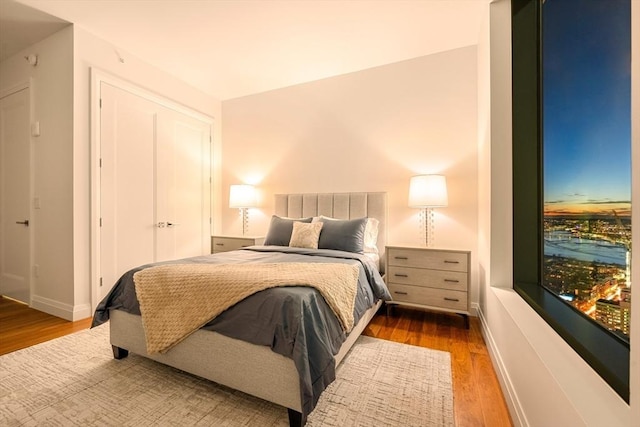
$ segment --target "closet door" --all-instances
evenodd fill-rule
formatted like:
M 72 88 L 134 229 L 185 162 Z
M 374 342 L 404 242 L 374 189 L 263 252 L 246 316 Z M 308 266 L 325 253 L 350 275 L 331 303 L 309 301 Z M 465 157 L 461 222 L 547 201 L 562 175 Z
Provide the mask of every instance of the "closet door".
M 105 295 L 123 272 L 137 265 L 148 263 L 156 260 L 155 193 L 155 133 L 157 114 L 155 106 L 148 101 L 104 83 L 101 88 L 101 117 L 100 156 L 101 160 L 100 177 L 100 264 L 102 285 L 100 299 Z
M 210 124 L 203 122 L 150 100 L 103 82 L 101 86 L 100 153 L 101 160 L 100 177 L 100 274 L 102 285 L 99 290 L 99 298 L 103 298 L 122 274 L 133 267 L 153 262 L 205 254 L 209 252 L 210 228 L 209 224 L 210 208 Z
M 160 110 L 157 129 L 156 190 L 157 200 L 156 204 L 157 220 L 161 227 L 157 230 L 156 260 L 160 261 L 210 253 L 210 184 L 209 180 L 210 172 L 210 125 L 167 108 Z

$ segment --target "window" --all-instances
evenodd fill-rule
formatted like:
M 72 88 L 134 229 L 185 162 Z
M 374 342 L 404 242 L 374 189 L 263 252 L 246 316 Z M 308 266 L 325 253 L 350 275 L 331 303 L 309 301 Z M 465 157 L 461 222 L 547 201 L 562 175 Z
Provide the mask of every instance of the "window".
M 515 289 L 609 384 L 625 401 L 629 399 L 629 283 L 631 150 L 630 128 L 630 0 L 512 0 L 513 92 L 514 274 Z

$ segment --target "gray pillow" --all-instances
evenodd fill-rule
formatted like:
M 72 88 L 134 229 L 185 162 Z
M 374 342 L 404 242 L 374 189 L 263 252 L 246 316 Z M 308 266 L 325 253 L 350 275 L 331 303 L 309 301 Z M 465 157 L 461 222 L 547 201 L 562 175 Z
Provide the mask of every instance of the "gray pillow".
M 344 220 L 328 219 L 322 217 L 318 220 L 324 223 L 320 235 L 318 246 L 319 249 L 331 249 L 359 253 L 363 253 L 365 229 L 368 219 L 367 217 L 349 220 Z
M 267 234 L 265 238 L 264 245 L 289 246 L 293 229 L 293 223 L 296 222 L 311 223 L 312 219 L 311 217 L 307 218 L 301 218 L 297 219 L 291 218 L 286 218 L 273 215 L 270 224 Z

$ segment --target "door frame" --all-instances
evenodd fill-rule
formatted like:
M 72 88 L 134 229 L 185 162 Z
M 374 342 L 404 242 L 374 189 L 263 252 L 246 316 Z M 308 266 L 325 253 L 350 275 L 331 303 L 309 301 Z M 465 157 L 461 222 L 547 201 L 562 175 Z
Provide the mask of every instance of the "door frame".
M 100 104 L 101 84 L 105 83 L 127 92 L 206 123 L 210 125 L 209 178 L 209 215 L 210 235 L 213 228 L 212 212 L 213 204 L 213 184 L 214 118 L 189 108 L 177 102 L 95 67 L 90 67 L 90 74 L 91 85 L 90 92 L 90 189 L 91 193 L 90 200 L 90 224 L 91 230 L 90 234 L 91 262 L 90 268 L 91 276 L 91 302 L 92 312 L 100 302 L 100 281 L 101 273 L 100 269 L 101 251 L 100 214 L 101 187 L 100 176 L 100 151 L 101 141 Z
M 34 78 L 30 76 L 27 80 L 23 80 L 10 87 L 4 88 L 0 88 L 0 99 L 14 94 L 26 89 L 29 91 L 28 101 L 29 119 L 29 172 L 29 222 L 30 220 L 29 229 L 29 269 L 27 277 L 29 293 L 28 302 L 28 306 L 31 307 L 35 284 L 34 278 L 35 274 L 34 268 L 35 252 L 35 229 L 37 225 L 37 221 L 35 218 L 34 206 L 35 182 L 34 159 L 35 155 L 35 138 L 32 131 L 35 115 Z

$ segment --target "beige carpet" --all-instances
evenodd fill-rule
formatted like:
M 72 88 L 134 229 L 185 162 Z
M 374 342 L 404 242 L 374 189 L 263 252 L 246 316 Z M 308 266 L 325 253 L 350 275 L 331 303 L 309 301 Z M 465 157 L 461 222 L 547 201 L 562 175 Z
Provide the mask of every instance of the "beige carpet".
M 108 339 L 108 324 L 0 357 L 0 426 L 284 426 L 288 425 L 286 409 L 132 354 L 120 361 L 113 360 Z M 365 337 L 360 337 L 338 371 L 338 378 L 323 394 L 318 405 L 309 418 L 307 426 L 454 426 L 451 369 L 449 353 Z

